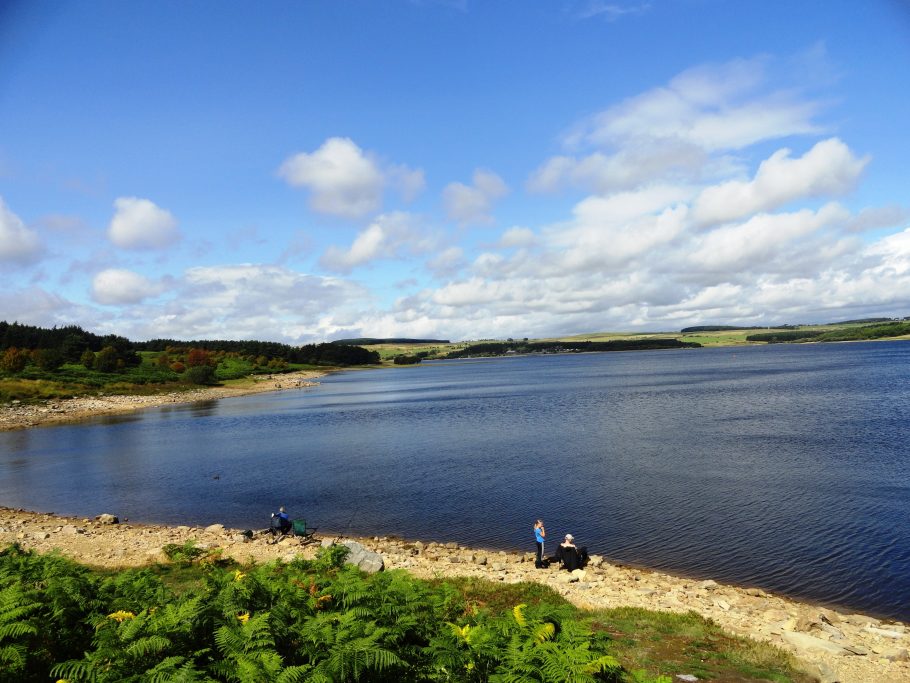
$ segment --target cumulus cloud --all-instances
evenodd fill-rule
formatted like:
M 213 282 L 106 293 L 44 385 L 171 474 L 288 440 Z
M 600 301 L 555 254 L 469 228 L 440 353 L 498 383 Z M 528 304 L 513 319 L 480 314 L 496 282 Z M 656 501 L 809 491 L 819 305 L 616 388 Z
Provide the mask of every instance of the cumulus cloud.
M 329 247 L 319 260 L 322 267 L 335 272 L 347 273 L 355 268 L 383 258 L 397 258 L 407 254 L 416 254 L 423 253 L 434 246 L 434 238 L 423 230 L 418 219 L 406 212 L 395 212 L 381 215 L 357 235 L 350 247 L 346 249 L 335 246 Z
M 443 189 L 443 202 L 448 218 L 462 223 L 489 223 L 493 220 L 490 212 L 494 201 L 508 194 L 508 188 L 504 181 L 496 174 L 486 169 L 478 169 L 474 172 L 472 185 L 469 186 L 459 182 L 452 182 Z
M 765 270 L 769 267 L 768 260 L 780 253 L 786 253 L 791 247 L 789 243 L 826 227 L 847 221 L 850 213 L 837 203 L 829 203 L 817 211 L 805 209 L 786 214 L 760 214 L 752 217 L 744 223 L 720 228 L 705 236 L 691 254 L 691 263 L 696 267 L 732 273 L 745 269 Z
M 44 249 L 38 234 L 34 231 L 29 229 L 19 217 L 9 209 L 1 196 L 0 199 L 0 262 L 12 264 L 24 264 L 31 263 L 39 258 Z
M 701 225 L 731 221 L 758 212 L 771 210 L 794 200 L 823 196 L 839 196 L 853 190 L 870 157 L 857 158 L 840 139 L 832 138 L 818 143 L 803 156 L 797 159 L 790 158 L 791 150 L 785 148 L 777 151 L 760 165 L 754 179 L 747 181 L 732 180 L 705 189 L 697 199 L 694 208 L 694 219 Z
M 177 227 L 177 221 L 171 213 L 147 199 L 135 197 L 120 197 L 114 201 L 115 214 L 109 225 L 108 236 L 112 243 L 123 249 L 149 250 L 166 248 L 176 242 L 180 237 Z
M 285 160 L 278 170 L 278 175 L 292 186 L 306 188 L 310 193 L 309 205 L 317 212 L 351 218 L 362 217 L 381 208 L 384 190 L 387 185 L 398 189 L 405 201 L 411 201 L 423 190 L 425 183 L 423 171 L 419 169 L 412 169 L 405 165 L 393 165 L 384 170 L 373 156 L 365 152 L 350 138 L 333 137 L 328 139 L 315 151 L 298 153 Z
M 499 245 L 503 248 L 525 248 L 535 246 L 537 239 L 533 231 L 525 227 L 515 226 L 505 231 L 500 238 Z
M 671 178 L 698 179 L 711 172 L 713 164 L 724 160 L 724 155 L 742 150 L 756 143 L 795 135 L 818 134 L 822 129 L 814 120 L 821 109 L 821 103 L 797 97 L 793 90 L 767 88 L 767 58 L 736 60 L 725 64 L 699 66 L 680 73 L 667 84 L 627 99 L 582 121 L 565 136 L 563 142 L 567 150 L 590 149 L 586 154 L 562 154 L 548 159 L 530 175 L 526 186 L 533 192 L 553 192 L 565 187 L 579 187 L 601 193 L 631 189 L 648 182 Z
M 427 261 L 427 268 L 438 277 L 452 276 L 466 264 L 464 251 L 461 247 L 451 246 L 443 250 Z
M 100 272 L 93 278 L 92 287 L 92 298 L 100 304 L 109 305 L 136 304 L 148 298 L 161 294 L 166 288 L 163 283 L 153 281 L 140 274 L 124 269 L 107 269 Z
M 57 324 L 67 324 L 71 323 L 88 324 L 95 318 L 82 307 L 60 295 L 36 286 L 0 290 L 0 311 L 2 311 L 2 319 L 28 324 L 50 327 Z

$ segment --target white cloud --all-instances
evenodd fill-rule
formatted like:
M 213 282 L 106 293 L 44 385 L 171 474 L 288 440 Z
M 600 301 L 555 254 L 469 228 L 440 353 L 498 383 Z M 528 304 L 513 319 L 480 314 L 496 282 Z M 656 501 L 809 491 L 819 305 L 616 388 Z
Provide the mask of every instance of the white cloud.
M 761 164 L 753 180 L 749 181 L 732 180 L 705 189 L 697 199 L 694 208 L 694 217 L 697 223 L 705 225 L 730 221 L 758 212 L 771 210 L 794 200 L 824 196 L 839 196 L 853 190 L 870 157 L 857 158 L 841 140 L 832 138 L 818 143 L 802 157 L 795 159 L 790 158 L 791 151 L 786 148 L 779 150 Z
M 38 235 L 35 231 L 28 229 L 22 220 L 8 208 L 1 196 L 0 198 L 0 262 L 15 264 L 28 264 L 38 259 L 44 248 Z
M 454 246 L 450 246 L 439 253 L 427 261 L 426 265 L 428 269 L 438 277 L 451 276 L 462 268 L 466 264 L 464 250 L 460 247 Z
M 0 290 L 0 319 L 34 325 L 50 327 L 57 324 L 67 324 L 74 323 L 88 325 L 92 320 L 90 312 L 56 293 L 49 292 L 39 287 L 32 286 L 25 288 Z
M 425 175 L 423 169 L 412 169 L 405 165 L 395 165 L 389 167 L 387 171 L 387 175 L 389 183 L 398 189 L 404 201 L 408 203 L 413 201 L 426 187 Z
M 764 140 L 778 139 L 794 135 L 819 133 L 820 128 L 811 120 L 820 108 L 816 102 L 796 100 L 794 95 L 784 91 L 764 93 L 759 90 L 766 80 L 765 71 L 766 59 L 735 60 L 722 65 L 706 65 L 686 70 L 671 80 L 667 86 L 657 88 L 631 98 L 596 115 L 580 126 L 570 139 L 598 146 L 609 146 L 642 140 L 658 140 L 681 141 L 705 150 L 740 149 Z
M 320 266 L 332 271 L 346 273 L 357 267 L 365 265 L 375 260 L 385 258 L 396 258 L 408 254 L 422 253 L 433 247 L 434 236 L 426 234 L 415 217 L 405 212 L 394 212 L 379 216 L 366 228 L 359 233 L 349 248 L 345 249 L 335 246 L 330 246 L 320 259 Z
M 778 254 L 792 249 L 791 242 L 834 224 L 842 224 L 849 219 L 849 212 L 836 203 L 830 203 L 815 212 L 807 209 L 785 214 L 759 214 L 740 224 L 720 228 L 706 235 L 691 254 L 691 262 L 695 267 L 732 273 L 745 269 L 767 269 L 769 260 Z
M 115 214 L 109 225 L 108 236 L 112 243 L 121 248 L 128 249 L 162 249 L 176 242 L 180 237 L 177 228 L 177 221 L 170 212 L 159 207 L 148 199 L 133 197 L 120 197 L 114 201 Z
M 868 207 L 859 212 L 847 225 L 847 229 L 852 232 L 862 232 L 877 229 L 894 227 L 910 218 L 910 211 L 896 204 L 882 207 Z
M 490 213 L 494 201 L 508 194 L 508 187 L 498 175 L 486 169 L 476 169 L 473 175 L 473 182 L 471 186 L 458 182 L 451 183 L 443 189 L 443 202 L 448 218 L 462 223 L 489 223 L 493 220 Z
M 814 120 L 821 108 L 819 102 L 798 98 L 796 90 L 767 88 L 767 59 L 757 58 L 750 60 L 736 60 L 725 64 L 701 66 L 682 72 L 667 84 L 627 99 L 585 120 L 573 128 L 563 141 L 569 151 L 586 148 L 592 150 L 585 155 L 567 154 L 551 157 L 529 176 L 527 187 L 533 192 L 552 192 L 564 187 L 580 187 L 600 193 L 631 189 L 658 180 L 700 180 L 730 163 L 724 155 L 740 151 L 756 143 L 796 135 L 816 134 L 822 129 Z
M 366 153 L 349 138 L 333 137 L 326 140 L 318 149 L 311 153 L 302 152 L 285 159 L 277 174 L 292 186 L 306 188 L 310 193 L 310 207 L 317 212 L 351 218 L 360 218 L 381 208 L 384 189 L 388 184 L 398 189 L 405 201 L 412 201 L 425 187 L 424 172 L 419 169 L 412 169 L 405 165 L 393 165 L 384 170 L 371 154 Z
M 138 273 L 123 269 L 107 269 L 100 272 L 93 278 L 92 287 L 92 298 L 100 304 L 109 305 L 136 304 L 146 299 L 160 294 L 167 288 L 160 282 L 155 282 Z
M 581 9 L 577 11 L 575 16 L 580 19 L 590 19 L 595 17 L 604 19 L 607 21 L 612 22 L 629 15 L 639 14 L 648 11 L 651 7 L 650 3 L 642 3 L 633 5 L 616 2 L 606 2 L 603 0 L 588 0 Z
M 531 247 L 536 244 L 537 239 L 533 231 L 525 227 L 515 226 L 505 231 L 501 237 L 498 245 L 504 248 L 512 248 L 516 247 L 523 248 Z

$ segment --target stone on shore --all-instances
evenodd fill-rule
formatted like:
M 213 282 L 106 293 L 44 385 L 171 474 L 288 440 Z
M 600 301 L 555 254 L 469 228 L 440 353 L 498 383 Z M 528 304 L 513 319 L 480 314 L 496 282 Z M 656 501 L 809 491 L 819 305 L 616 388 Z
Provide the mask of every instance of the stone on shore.
M 119 518 L 116 516 L 108 513 L 104 513 L 99 515 L 94 519 L 99 523 L 105 525 L 110 525 L 119 524 Z
M 340 544 L 345 546 L 350 550 L 345 560 L 347 564 L 351 564 L 370 574 L 384 570 L 384 561 L 382 555 L 367 548 L 360 543 L 350 540 L 343 540 Z
M 798 653 L 805 651 L 812 652 L 820 652 L 841 655 L 848 654 L 848 650 L 841 646 L 835 643 L 803 633 L 792 631 L 785 631 L 782 635 L 784 642 L 789 644 L 795 648 Z

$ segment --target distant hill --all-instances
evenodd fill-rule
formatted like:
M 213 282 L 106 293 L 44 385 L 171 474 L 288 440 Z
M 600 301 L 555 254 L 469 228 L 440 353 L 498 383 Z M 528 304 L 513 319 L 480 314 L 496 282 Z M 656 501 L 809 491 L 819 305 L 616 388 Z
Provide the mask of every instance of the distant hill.
M 335 344 L 350 345 L 357 345 L 361 346 L 366 345 L 391 344 L 412 344 L 416 345 L 435 344 L 448 344 L 450 340 L 430 339 L 392 338 L 351 338 L 349 339 L 343 339 L 335 340 L 329 343 Z
M 724 326 L 726 325 L 706 325 L 704 326 L 696 326 L 684 328 L 679 331 L 682 333 L 708 332 L 725 331 L 748 330 L 757 329 L 754 327 Z
M 827 326 L 831 326 L 851 324 L 880 323 L 885 323 L 892 322 L 893 318 L 886 318 L 881 317 L 877 318 L 868 318 L 862 319 L 848 320 L 832 323 L 828 323 Z

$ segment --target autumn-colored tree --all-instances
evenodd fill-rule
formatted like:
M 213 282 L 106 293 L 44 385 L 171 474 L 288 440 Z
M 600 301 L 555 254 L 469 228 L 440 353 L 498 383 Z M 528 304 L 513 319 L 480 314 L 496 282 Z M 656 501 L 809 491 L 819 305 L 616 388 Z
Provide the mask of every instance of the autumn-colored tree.
M 211 366 L 217 365 L 217 362 L 214 358 L 211 352 L 205 349 L 197 348 L 191 348 L 187 354 L 186 360 L 186 364 L 188 367 Z
M 171 361 L 170 356 L 166 352 L 159 355 L 156 362 L 159 368 L 169 368 Z
M 0 369 L 9 373 L 19 373 L 24 369 L 28 362 L 30 354 L 28 350 L 9 347 L 0 358 Z
M 179 374 L 182 373 L 186 370 L 186 366 L 181 362 L 178 361 L 171 364 L 170 367 L 171 370 Z

